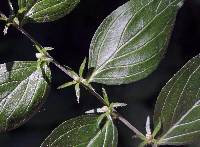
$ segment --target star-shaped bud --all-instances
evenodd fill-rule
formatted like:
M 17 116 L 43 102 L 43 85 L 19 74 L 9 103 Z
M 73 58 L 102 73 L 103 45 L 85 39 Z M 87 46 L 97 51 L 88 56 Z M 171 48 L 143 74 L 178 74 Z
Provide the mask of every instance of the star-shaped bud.
M 73 77 L 73 81 L 65 83 L 58 87 L 58 89 L 61 89 L 66 88 L 70 86 L 73 86 L 74 85 L 76 95 L 77 99 L 77 102 L 80 103 L 80 87 L 81 83 L 85 85 L 86 85 L 90 86 L 89 85 L 85 79 L 84 80 L 83 75 L 85 68 L 86 62 L 87 62 L 86 58 L 85 58 L 80 66 L 79 70 L 79 74 L 77 74 L 72 70 L 70 68 L 70 71 L 69 71 L 72 77 Z M 69 68 L 70 67 L 66 67 L 68 70 Z
M 150 117 L 148 115 L 146 122 L 146 128 L 145 126 L 146 130 L 146 139 L 150 142 L 152 139 L 152 134 L 150 124 Z
M 111 103 L 109 107 L 107 106 L 103 106 L 102 108 L 98 108 L 90 110 L 85 112 L 86 114 L 99 113 L 106 113 L 110 115 L 111 115 L 114 110 L 115 112 L 115 109 L 119 107 L 123 107 L 127 105 L 128 104 L 122 103 Z
M 48 63 L 52 61 L 52 59 L 48 57 L 45 57 L 47 56 L 42 53 L 36 53 L 36 57 L 38 60 L 38 62 L 48 62 Z

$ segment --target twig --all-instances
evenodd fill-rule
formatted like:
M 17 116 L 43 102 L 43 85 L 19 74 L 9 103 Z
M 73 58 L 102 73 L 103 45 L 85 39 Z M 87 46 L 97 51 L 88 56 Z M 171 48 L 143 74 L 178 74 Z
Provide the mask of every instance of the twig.
M 113 116 L 117 117 L 118 121 L 119 120 L 131 130 L 135 133 L 137 137 L 141 138 L 142 140 L 146 140 L 146 137 L 137 129 L 131 124 L 130 123 L 130 122 L 126 120 L 123 116 L 116 111 L 112 113 L 115 115 Z
M 43 49 L 42 51 L 43 47 L 38 41 L 37 41 L 27 32 L 21 27 L 15 23 L 12 23 L 12 27 L 13 26 L 28 38 L 34 45 L 38 46 L 37 50 L 41 53 L 44 53 Z
M 118 119 L 119 120 L 133 132 L 140 138 L 143 140 L 145 139 L 145 136 L 131 124 L 120 114 L 116 111 L 113 112 L 114 117 Z M 53 64 L 67 75 L 73 79 L 76 80 L 74 79 L 80 78 L 75 75 L 74 75 L 72 70 L 70 68 L 66 67 L 63 66 L 52 57 L 48 54 L 44 54 L 48 56 L 47 57 L 52 59 L 52 61 L 51 61 Z M 41 49 L 43 49 L 43 46 L 37 41 L 21 27 L 14 23 L 15 24 L 11 24 L 16 28 L 23 34 L 35 45 L 39 47 L 40 48 L 37 48 L 39 52 L 45 52 Z M 107 106 L 107 105 L 102 96 L 98 93 L 90 86 L 81 82 L 81 85 L 85 88 L 94 96 L 102 103 Z
M 116 111 L 114 111 L 113 114 L 115 117 L 116 118 L 119 120 L 132 131 L 140 138 L 143 140 L 145 139 L 145 136 L 131 124 L 120 114 Z M 102 96 L 93 89 L 93 88 L 82 83 L 80 84 L 84 87 L 94 96 L 102 103 L 107 106 L 106 102 L 104 101 Z M 61 65 L 57 62 L 55 61 L 51 62 L 53 63 L 66 74 L 72 78 L 73 77 L 69 75 L 69 71 L 66 69 Z

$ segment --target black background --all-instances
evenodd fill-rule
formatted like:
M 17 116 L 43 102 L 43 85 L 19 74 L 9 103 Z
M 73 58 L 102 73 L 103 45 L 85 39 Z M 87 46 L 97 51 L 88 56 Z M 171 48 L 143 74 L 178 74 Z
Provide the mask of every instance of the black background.
M 200 52 L 200 0 L 187 0 L 178 14 L 176 23 L 167 52 L 158 69 L 145 79 L 128 85 L 106 87 L 110 95 L 112 95 L 112 101 L 124 102 L 128 104 L 126 108 L 119 110 L 125 117 L 141 131 L 145 132 L 144 128 L 147 115 L 152 116 L 155 102 L 160 90 L 171 77 L 191 58 Z M 51 55 L 61 63 L 69 66 L 77 71 L 80 64 L 86 55 L 88 57 L 89 44 L 95 31 L 104 18 L 119 6 L 126 2 L 126 0 L 81 0 L 81 2 L 75 10 L 69 15 L 55 22 L 42 24 L 27 24 L 24 28 L 38 40 L 42 45 L 54 47 L 56 50 L 51 51 Z M 96 99 L 83 89 L 81 89 L 81 103 L 77 104 L 73 88 L 57 91 L 56 87 L 70 79 L 52 65 L 53 79 L 52 88 L 46 103 L 38 114 L 37 114 L 29 121 L 24 125 L 13 131 L 0 135 L 0 147 L 38 147 L 41 143 L 54 128 L 67 119 L 81 115 L 86 111 L 101 105 Z M 10 28 L 7 35 L 3 37 L 3 24 L 0 24 L 0 63 L 2 63 L 17 60 L 36 60 L 35 55 L 35 50 L 29 40 L 22 35 L 16 30 L 14 28 Z M 119 122 L 116 122 L 119 128 L 119 147 L 136 147 L 136 140 L 131 132 Z M 8 14 L 8 6 L 6 0 L 0 0 L 0 10 L 7 14 Z M 193 147 L 198 147 L 198 144 L 190 146 Z M 96 85 L 98 89 L 101 86 Z

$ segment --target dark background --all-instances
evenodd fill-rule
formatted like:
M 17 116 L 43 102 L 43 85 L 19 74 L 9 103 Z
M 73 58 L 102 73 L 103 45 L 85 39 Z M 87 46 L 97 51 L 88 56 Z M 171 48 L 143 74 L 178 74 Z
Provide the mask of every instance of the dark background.
M 200 52 L 200 0 L 187 0 L 178 14 L 174 31 L 165 57 L 156 71 L 151 74 L 148 78 L 128 85 L 105 87 L 108 89 L 108 93 L 113 97 L 112 101 L 124 102 L 128 104 L 126 108 L 119 110 L 124 116 L 141 131 L 145 132 L 144 127 L 147 115 L 152 116 L 155 102 L 160 90 L 171 77 L 191 58 Z M 89 44 L 95 31 L 104 18 L 119 6 L 126 2 L 126 0 L 81 0 L 81 2 L 75 10 L 69 15 L 55 22 L 42 24 L 29 24 L 25 26 L 25 29 L 36 38 L 42 45 L 54 47 L 56 50 L 51 51 L 51 55 L 61 63 L 69 66 L 77 71 L 80 64 L 86 55 L 88 57 Z M 97 100 L 86 91 L 81 88 L 81 103 L 77 104 L 75 95 L 72 88 L 58 91 L 56 88 L 65 81 L 70 80 L 65 75 L 53 66 L 52 65 L 53 79 L 52 89 L 46 103 L 43 107 L 40 112 L 36 114 L 33 118 L 24 125 L 17 129 L 7 133 L 0 135 L 0 147 L 38 147 L 41 143 L 55 127 L 67 119 L 81 115 L 88 110 L 100 106 Z M 35 60 L 35 50 L 29 40 L 20 34 L 19 32 L 12 28 L 8 29 L 8 34 L 4 37 L 2 32 L 4 27 L 1 23 L 0 28 L 0 63 L 16 60 Z M 119 147 L 136 147 L 137 140 L 133 138 L 133 134 L 119 122 L 117 122 L 119 129 Z M 7 0 L 0 0 L 0 10 L 7 14 L 8 14 Z M 190 147 L 198 147 L 200 144 L 193 145 Z

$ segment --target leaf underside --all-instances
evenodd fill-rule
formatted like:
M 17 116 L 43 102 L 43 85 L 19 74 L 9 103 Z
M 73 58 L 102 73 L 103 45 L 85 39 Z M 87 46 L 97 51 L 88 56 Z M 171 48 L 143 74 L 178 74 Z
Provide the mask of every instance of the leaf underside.
M 63 17 L 71 12 L 77 5 L 80 1 L 81 0 L 18 0 L 18 4 L 20 9 L 26 9 L 24 16 L 23 23 L 30 21 L 39 23 L 48 22 L 54 21 Z
M 79 116 L 81 117 L 74 118 L 65 122 L 55 129 L 47 138 L 40 147 L 53 147 L 57 146 L 62 147 L 90 147 L 103 147 L 101 146 L 108 147 L 117 147 L 117 130 L 112 121 L 108 120 L 103 126 L 100 130 L 100 127 L 99 129 L 100 121 L 97 116 Z
M 17 127 L 21 125 L 27 121 L 33 114 L 37 112 L 45 100 L 45 95 L 47 92 L 48 84 L 46 79 L 50 80 L 50 71 L 46 64 L 43 68 L 38 68 L 38 63 L 34 61 L 26 62 L 18 61 L 20 62 L 12 62 L 4 64 L 0 64 L 0 132 L 8 131 Z
M 89 68 L 94 68 L 94 71 L 92 75 L 89 80 L 89 82 L 94 82 L 106 84 L 111 85 L 120 84 L 124 84 L 136 81 L 144 78 L 154 71 L 158 65 L 163 56 L 174 22 L 177 12 L 180 7 L 181 0 L 132 0 L 123 5 L 113 12 L 105 19 L 96 32 L 92 40 L 90 48 L 89 59 Z
M 156 125 L 159 121 L 159 117 L 162 120 L 163 131 L 161 135 L 160 144 L 164 144 L 175 145 L 183 144 L 191 142 L 197 139 L 199 139 L 200 135 L 200 56 L 198 55 L 189 61 L 166 85 L 162 90 L 159 96 L 155 107 L 154 122 Z

